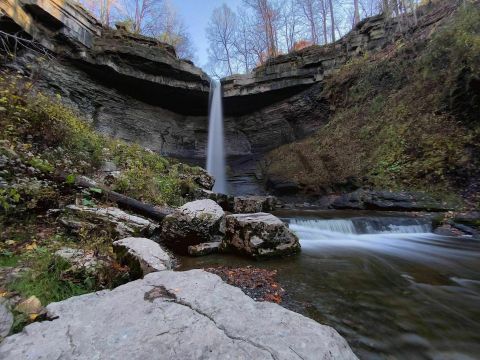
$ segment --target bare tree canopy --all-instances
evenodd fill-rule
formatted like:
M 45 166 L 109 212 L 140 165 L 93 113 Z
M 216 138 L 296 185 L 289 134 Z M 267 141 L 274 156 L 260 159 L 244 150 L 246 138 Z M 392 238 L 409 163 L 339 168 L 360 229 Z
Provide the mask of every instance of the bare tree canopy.
M 233 67 L 234 61 L 233 57 L 235 53 L 235 43 L 236 39 L 235 34 L 237 27 L 235 14 L 225 3 L 222 6 L 214 10 L 210 19 L 207 29 L 207 37 L 210 43 L 209 54 L 210 61 L 218 65 L 223 65 L 226 69 L 222 72 L 232 76 L 234 69 Z
M 401 16 L 406 13 L 411 12 L 415 13 L 419 0 L 243 0 L 244 6 L 234 11 L 226 5 L 214 10 L 207 31 L 207 36 L 209 43 L 209 64 L 210 72 L 216 76 L 225 76 L 237 71 L 242 72 L 249 72 L 253 68 L 266 62 L 269 58 L 284 53 L 298 50 L 307 46 L 334 42 L 353 28 L 364 18 L 383 12 L 388 16 Z
M 99 19 L 105 26 L 109 27 L 116 22 L 121 23 L 133 33 L 147 35 L 158 39 L 175 47 L 177 53 L 180 58 L 194 59 L 194 48 L 187 30 L 182 19 L 173 5 L 170 0 L 78 0 L 82 5 Z

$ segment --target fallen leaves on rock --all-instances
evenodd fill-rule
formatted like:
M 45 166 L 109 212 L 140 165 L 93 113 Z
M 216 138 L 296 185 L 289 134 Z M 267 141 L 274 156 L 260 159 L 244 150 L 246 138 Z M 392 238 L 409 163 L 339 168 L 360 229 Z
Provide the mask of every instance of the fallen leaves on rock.
M 240 288 L 246 294 L 257 301 L 266 301 L 280 304 L 285 291 L 276 281 L 277 271 L 275 270 L 267 270 L 250 266 L 238 268 L 234 268 L 223 266 L 206 268 L 205 271 L 216 274 L 229 284 Z

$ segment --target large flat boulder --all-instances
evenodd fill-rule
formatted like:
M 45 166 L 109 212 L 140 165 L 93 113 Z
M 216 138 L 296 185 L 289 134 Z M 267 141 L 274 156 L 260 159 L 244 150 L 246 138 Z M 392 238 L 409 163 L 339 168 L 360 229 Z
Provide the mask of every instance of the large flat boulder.
M 300 250 L 300 245 L 297 236 L 279 219 L 272 214 L 264 213 L 256 213 L 252 214 L 238 214 L 226 216 L 226 235 L 222 247 L 227 250 L 230 250 L 255 257 L 266 257 L 292 254 Z
M 135 281 L 112 290 L 72 298 L 58 303 L 50 304 L 47 309 L 56 319 L 27 326 L 22 333 L 8 337 L 0 345 L 0 358 L 7 360 L 40 359 L 182 359 L 270 359 L 337 359 L 356 359 L 348 344 L 335 330 L 272 303 L 256 302 L 247 296 L 239 289 L 226 284 L 218 276 L 199 270 L 186 272 L 165 271 L 149 274 L 142 280 Z
M 203 243 L 222 241 L 225 231 L 225 214 L 222 208 L 213 200 L 206 199 L 190 202 L 177 209 L 171 214 L 166 217 L 162 223 L 162 228 L 160 241 L 173 250 L 181 254 L 187 254 L 189 246 L 197 245 Z

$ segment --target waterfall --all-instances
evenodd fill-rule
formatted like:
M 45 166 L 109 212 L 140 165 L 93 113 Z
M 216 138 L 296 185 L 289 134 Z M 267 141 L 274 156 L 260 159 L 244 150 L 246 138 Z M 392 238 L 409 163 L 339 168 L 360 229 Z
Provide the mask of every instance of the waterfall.
M 372 217 L 368 218 L 334 219 L 327 220 L 323 219 L 289 219 L 290 227 L 297 230 L 303 231 L 323 233 L 327 233 L 333 236 L 335 234 L 350 234 L 354 235 L 371 234 L 409 234 L 418 233 L 416 234 L 429 233 L 432 231 L 431 223 L 427 220 L 407 218 L 399 218 L 387 217 L 383 218 Z
M 227 192 L 226 175 L 226 166 L 224 140 L 223 110 L 222 105 L 222 89 L 220 83 L 211 81 L 211 94 L 209 116 L 209 132 L 208 139 L 207 162 L 207 170 L 215 179 L 215 184 L 213 190 L 216 192 L 226 194 Z

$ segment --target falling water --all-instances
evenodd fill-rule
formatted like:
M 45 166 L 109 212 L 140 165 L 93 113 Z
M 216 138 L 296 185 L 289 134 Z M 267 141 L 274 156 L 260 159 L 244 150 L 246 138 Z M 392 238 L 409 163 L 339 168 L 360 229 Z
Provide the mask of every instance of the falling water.
M 213 190 L 219 193 L 227 194 L 226 175 L 226 167 L 224 141 L 223 115 L 222 100 L 222 93 L 221 84 L 216 82 L 211 82 L 211 94 L 209 120 L 208 152 L 207 157 L 207 170 L 211 175 L 215 177 L 215 184 Z

